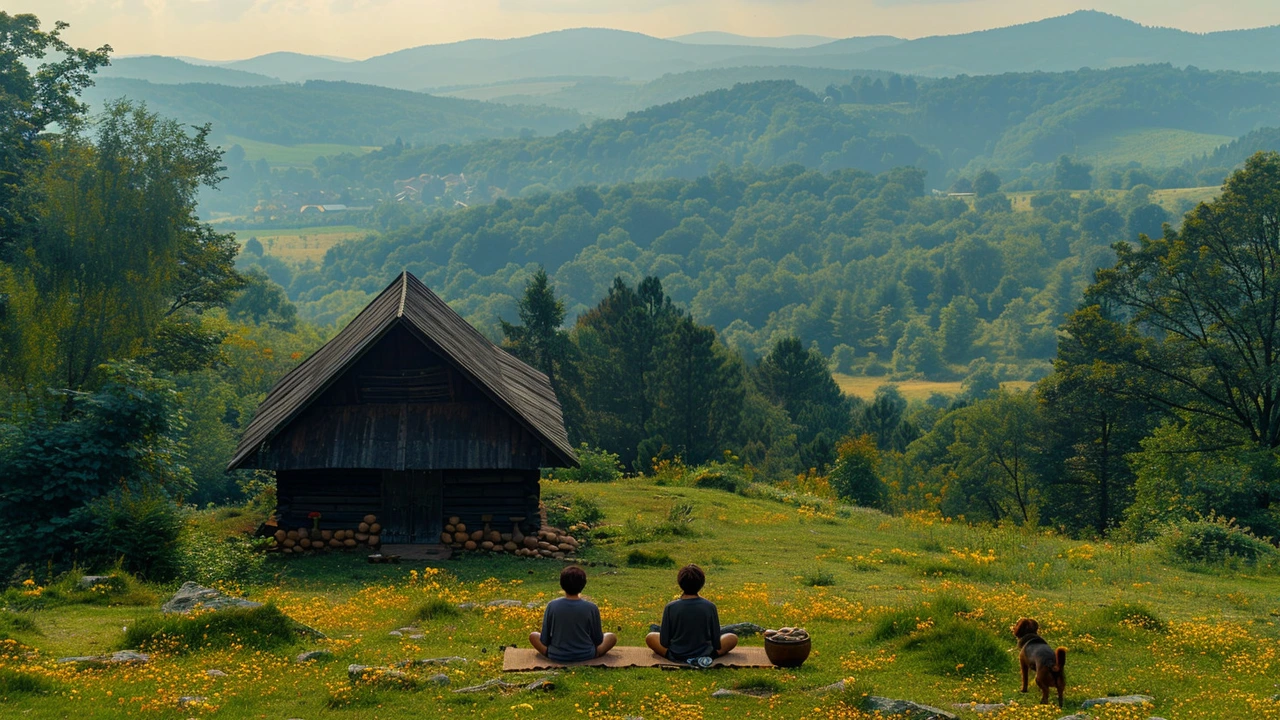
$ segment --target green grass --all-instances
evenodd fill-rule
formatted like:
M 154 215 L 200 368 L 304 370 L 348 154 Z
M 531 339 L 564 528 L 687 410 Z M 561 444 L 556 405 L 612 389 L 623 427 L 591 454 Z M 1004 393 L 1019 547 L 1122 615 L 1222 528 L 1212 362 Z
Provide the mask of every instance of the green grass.
M 289 145 L 281 145 L 229 135 L 221 143 L 222 148 L 229 148 L 234 145 L 240 145 L 245 152 L 245 159 L 250 163 L 264 158 L 272 168 L 312 168 L 317 157 L 349 153 L 361 155 L 379 149 L 375 146 L 364 146 L 324 143 Z
M 177 653 L 184 653 L 202 650 L 240 647 L 262 650 L 278 648 L 296 643 L 299 637 L 296 625 L 275 606 L 268 605 L 257 608 L 232 608 L 213 613 L 199 613 L 191 615 L 168 615 L 147 617 L 127 629 L 120 644 L 121 648 Z
M 1079 147 L 1075 154 L 1078 159 L 1085 160 L 1098 167 L 1114 167 L 1136 162 L 1147 168 L 1166 168 L 1180 166 L 1185 160 L 1214 151 L 1220 146 L 1231 142 L 1235 137 L 1164 128 L 1134 128 L 1107 134 Z
M 1066 711 L 1053 714 L 1025 707 L 1000 714 L 1000 720 L 1048 720 L 1075 712 L 1083 699 L 1122 692 L 1155 696 L 1157 707 L 1142 714 L 1094 713 L 1101 720 L 1166 717 L 1176 720 L 1278 720 L 1280 704 L 1273 702 L 1280 608 L 1280 570 L 1268 566 L 1196 573 L 1170 564 L 1155 545 L 1081 543 L 1040 531 L 970 527 L 926 516 L 890 517 L 867 511 L 842 512 L 820 519 L 792 504 L 716 490 L 630 479 L 608 484 L 547 483 L 543 491 L 590 498 L 605 514 L 586 551 L 587 595 L 599 603 L 606 630 L 617 633 L 623 645 L 639 645 L 666 603 L 678 594 L 674 568 L 692 561 L 708 569 L 707 597 L 719 604 L 721 621 L 805 627 L 813 637 L 813 655 L 798 670 L 690 671 L 575 669 L 559 674 L 554 692 L 460 695 L 425 681 L 443 671 L 455 688 L 497 678 L 529 682 L 540 674 L 502 674 L 500 646 L 523 645 L 542 617 L 536 608 L 487 606 L 494 598 L 544 602 L 557 596 L 561 563 L 500 556 L 463 555 L 441 564 L 371 565 L 349 554 L 270 559 L 279 579 L 243 590 L 332 638 L 317 644 L 334 652 L 334 662 L 299 665 L 291 660 L 302 647 L 253 648 L 205 641 L 213 627 L 183 630 L 186 646 L 159 653 L 143 668 L 78 671 L 56 665 L 56 657 L 105 653 L 160 618 L 156 607 L 75 604 L 19 613 L 40 630 L 19 636 L 36 654 L 0 655 L 0 670 L 50 678 L 49 694 L 9 694 L 0 716 L 44 719 L 142 717 L 404 719 L 423 717 L 528 718 L 554 717 L 659 718 L 828 717 L 866 719 L 850 707 L 865 691 L 946 708 L 965 702 L 1030 702 L 1020 693 L 1011 626 L 1022 616 L 1039 619 L 1046 641 L 1069 648 Z M 446 655 L 469 658 L 468 664 L 404 667 L 417 689 L 350 685 L 347 664 L 381 665 Z M 422 638 L 389 636 L 421 607 L 454 608 L 461 602 L 478 606 L 420 623 Z M 667 523 L 675 506 L 697 533 L 632 536 L 622 530 L 629 520 L 646 529 Z M 772 699 L 709 697 L 717 687 L 736 687 L 776 691 Z M 182 695 L 206 696 L 212 708 L 194 712 L 176 707 Z M 633 551 L 671 560 L 666 568 L 627 562 Z M 853 677 L 852 692 L 821 694 L 817 689 Z M 802 578 L 828 574 L 834 584 L 809 587 Z
M 887 384 L 895 384 L 907 400 L 926 399 L 935 393 L 951 396 L 959 395 L 963 390 L 961 381 L 933 381 L 918 379 L 894 382 L 885 377 L 855 376 L 837 373 L 832 375 L 841 389 L 846 394 L 868 400 L 873 399 L 877 388 Z M 1025 381 L 1011 381 L 1002 383 L 1002 387 L 1011 389 L 1024 390 L 1033 384 Z

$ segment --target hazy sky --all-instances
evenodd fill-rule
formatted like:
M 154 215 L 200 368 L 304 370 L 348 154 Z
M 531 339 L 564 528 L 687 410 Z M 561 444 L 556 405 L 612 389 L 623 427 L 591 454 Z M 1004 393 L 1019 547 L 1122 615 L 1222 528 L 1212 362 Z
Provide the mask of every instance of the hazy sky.
M 80 46 L 112 45 L 118 54 L 167 54 L 230 60 L 280 50 L 363 58 L 407 47 L 479 37 L 514 37 L 570 27 L 613 27 L 665 37 L 706 30 L 719 30 L 749 35 L 816 34 L 841 37 L 880 34 L 908 37 L 956 33 L 1035 20 L 1086 8 L 1106 11 L 1150 25 L 1170 26 L 1199 32 L 1280 24 L 1280 2 L 1274 0 L 895 0 L 5 0 L 5 12 L 33 12 L 49 23 L 59 18 L 73 24 L 66 37 Z

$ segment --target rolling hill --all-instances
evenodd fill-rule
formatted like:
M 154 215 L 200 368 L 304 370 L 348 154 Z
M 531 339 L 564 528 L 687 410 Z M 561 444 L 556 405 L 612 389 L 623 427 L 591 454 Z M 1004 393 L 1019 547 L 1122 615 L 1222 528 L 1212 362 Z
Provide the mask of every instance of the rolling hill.
M 137 56 L 131 57 L 113 58 L 111 64 L 97 71 L 98 79 L 111 78 L 144 79 L 155 84 L 207 83 L 239 87 L 247 87 L 279 84 L 280 80 L 275 77 L 238 69 L 196 64 L 172 57 L 156 56 Z

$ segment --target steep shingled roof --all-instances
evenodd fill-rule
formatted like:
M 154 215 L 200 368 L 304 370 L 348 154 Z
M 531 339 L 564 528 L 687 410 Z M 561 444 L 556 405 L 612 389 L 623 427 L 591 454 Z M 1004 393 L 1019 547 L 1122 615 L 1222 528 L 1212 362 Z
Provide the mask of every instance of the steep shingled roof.
M 483 390 L 488 396 L 546 445 L 552 456 L 567 466 L 577 466 L 577 458 L 567 438 L 561 407 L 547 376 L 494 345 L 413 275 L 405 271 L 337 335 L 274 385 L 243 435 L 227 470 L 239 468 L 266 442 L 286 427 L 390 329 L 400 322 L 409 326 L 430 348 Z

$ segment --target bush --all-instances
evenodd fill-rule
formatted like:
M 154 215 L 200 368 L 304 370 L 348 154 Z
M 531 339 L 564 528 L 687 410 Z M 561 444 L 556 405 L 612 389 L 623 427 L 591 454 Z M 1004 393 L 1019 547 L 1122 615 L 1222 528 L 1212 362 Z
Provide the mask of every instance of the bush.
M 87 557 L 101 565 L 116 563 L 126 571 L 152 581 L 167 581 L 176 578 L 182 568 L 179 540 L 183 526 L 183 513 L 170 499 L 157 493 L 136 494 L 126 490 L 101 498 L 86 507 L 92 524 L 83 543 Z
M 1206 519 L 1177 521 L 1166 526 L 1158 539 L 1159 546 L 1173 561 L 1192 566 L 1229 566 L 1239 564 L 1254 565 L 1274 559 L 1277 555 L 1275 547 L 1268 542 L 1253 535 L 1248 529 L 1236 525 L 1234 521 L 1212 515 Z
M 35 623 L 30 618 L 8 610 L 0 610 L 0 640 L 12 639 L 14 634 L 35 634 L 39 632 Z
M 670 507 L 666 519 L 653 527 L 652 531 L 654 535 L 661 536 L 691 537 L 698 535 L 693 526 L 693 505 L 686 502 L 674 504 Z
M 593 526 L 601 522 L 604 518 L 603 511 L 596 502 L 588 498 L 565 493 L 553 492 L 548 492 L 543 494 L 542 502 L 547 512 L 547 520 L 550 525 L 564 529 L 582 525 Z
M 904 649 L 919 653 L 932 673 L 943 675 L 957 674 L 966 676 L 1005 671 L 1012 667 L 1012 661 L 1004 643 L 991 632 L 971 622 L 953 617 L 948 620 L 940 620 L 934 625 L 911 636 L 904 645 Z
M 959 614 L 971 612 L 971 608 L 968 603 L 961 599 L 950 595 L 940 595 L 928 604 L 922 603 L 918 605 L 893 611 L 879 617 L 874 623 L 871 637 L 873 641 L 880 642 L 906 636 L 916 631 L 920 625 L 932 620 L 935 625 L 948 622 Z
M 840 498 L 864 507 L 880 507 L 884 504 L 885 488 L 877 473 L 880 460 L 880 454 L 873 437 L 868 434 L 855 438 L 848 438 L 840 442 L 837 448 L 837 459 L 829 476 L 830 485 Z
M 24 694 L 47 694 L 55 691 L 55 685 L 47 679 L 43 677 L 8 668 L 0 668 L 0 701 L 6 700 L 15 695 Z
M 806 575 L 803 579 L 803 584 L 810 587 L 825 587 L 835 585 L 835 578 L 833 574 L 828 571 L 822 570 Z
M 168 615 L 146 618 L 127 628 L 122 648 L 153 649 L 182 653 L 207 649 L 225 649 L 233 646 L 262 650 L 268 650 L 297 643 L 300 628 L 272 604 L 255 608 L 229 608 L 213 612 L 188 615 Z
M 438 619 L 455 617 L 459 615 L 458 609 L 451 603 L 441 598 L 433 598 L 419 606 L 414 612 L 411 619 L 415 621 L 430 621 Z
M 556 480 L 585 483 L 601 483 L 614 482 L 622 477 L 623 469 L 618 455 L 599 448 L 593 449 L 583 442 L 577 452 L 580 467 L 557 469 L 550 474 Z
M 1153 611 L 1143 605 L 1118 602 L 1114 602 L 1092 613 L 1090 618 L 1092 626 L 1104 632 L 1113 632 L 1117 629 L 1123 627 L 1140 629 L 1157 632 L 1163 632 L 1167 626 L 1166 622 Z
M 251 538 L 243 535 L 219 536 L 213 533 L 190 530 L 182 539 L 180 546 L 180 565 L 183 579 L 207 585 L 217 582 L 246 585 L 263 583 L 271 579 L 273 574 L 268 566 L 264 548 L 270 541 L 265 538 Z
M 660 551 L 654 551 L 650 552 L 639 549 L 635 549 L 630 552 L 627 557 L 627 565 L 633 567 L 645 567 L 670 568 L 675 566 L 675 561 L 667 553 Z
M 704 469 L 698 470 L 694 477 L 694 487 L 720 490 L 737 494 L 742 494 L 750 483 L 744 473 L 737 467 L 718 463 L 714 463 Z

